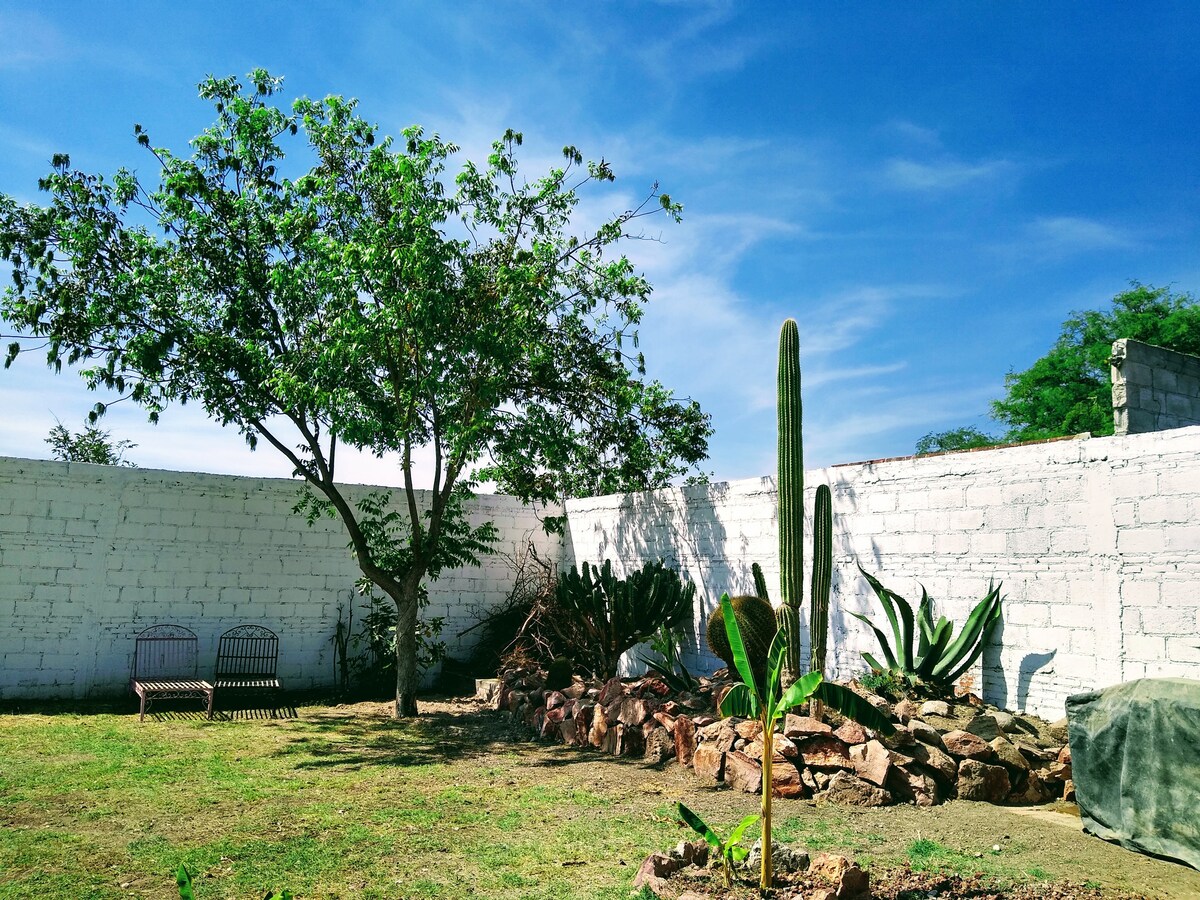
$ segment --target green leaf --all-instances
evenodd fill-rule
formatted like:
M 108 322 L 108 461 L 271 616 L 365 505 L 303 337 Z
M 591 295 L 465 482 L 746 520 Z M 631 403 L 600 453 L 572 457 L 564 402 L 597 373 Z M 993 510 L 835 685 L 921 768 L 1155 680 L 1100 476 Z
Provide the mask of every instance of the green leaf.
M 815 692 L 824 679 L 821 672 L 810 672 L 793 683 L 783 694 L 776 708 L 779 713 L 785 712 L 802 704 Z
M 996 586 L 974 607 L 957 639 L 946 649 L 934 667 L 932 677 L 936 680 L 953 681 L 951 676 L 954 671 L 961 672 L 968 668 L 982 651 L 983 645 L 981 638 L 986 628 L 999 618 L 1000 612 L 1000 587 Z
M 870 666 L 881 670 L 892 669 L 896 670 L 900 668 L 892 651 L 888 640 L 881 630 L 876 627 L 870 619 L 861 614 L 847 611 L 850 615 L 867 625 L 874 633 L 887 662 L 887 666 L 880 666 L 872 660 L 867 660 Z M 868 659 L 868 654 L 863 653 L 863 658 Z
M 677 805 L 680 818 L 696 832 L 701 835 L 707 843 L 720 852 L 723 846 L 718 836 L 701 818 L 680 801 Z
M 725 628 L 736 669 L 743 682 L 749 689 L 757 705 L 761 706 L 762 700 L 752 667 L 748 659 L 734 610 L 728 594 L 724 593 L 720 599 Z
M 176 881 L 180 896 L 180 900 L 195 900 L 195 895 L 193 890 L 191 878 L 184 864 L 181 863 L 178 868 Z
M 745 683 L 739 683 L 732 686 L 722 699 L 718 708 L 720 713 L 723 717 L 738 716 L 736 717 L 758 719 L 761 709 L 756 697 Z
M 728 851 L 731 858 L 734 862 L 739 863 L 743 862 L 748 857 L 749 852 L 746 848 L 739 846 L 731 846 Z
M 747 828 L 759 820 L 759 815 L 748 815 L 733 829 L 727 841 L 727 845 L 737 845 L 741 840 L 743 835 Z

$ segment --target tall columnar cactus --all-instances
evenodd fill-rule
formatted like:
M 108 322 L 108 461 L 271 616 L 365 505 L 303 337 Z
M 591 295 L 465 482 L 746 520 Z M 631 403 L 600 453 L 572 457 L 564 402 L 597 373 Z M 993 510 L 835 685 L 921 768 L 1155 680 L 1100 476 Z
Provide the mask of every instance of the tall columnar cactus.
M 759 563 L 756 562 L 752 564 L 752 573 L 755 589 L 756 596 L 763 600 L 770 601 L 764 574 Z
M 810 621 L 811 653 L 810 670 L 823 673 L 826 665 L 829 609 L 832 569 L 832 526 L 831 493 L 827 484 L 817 486 L 813 520 L 813 563 L 810 598 Z
M 787 655 L 785 659 L 785 681 L 789 683 L 800 676 L 800 638 L 799 608 L 803 594 L 804 469 L 803 464 L 801 380 L 797 321 L 789 317 L 782 326 L 779 344 L 777 413 L 778 419 L 778 471 L 780 571 L 782 604 L 777 615 L 778 627 L 787 633 Z

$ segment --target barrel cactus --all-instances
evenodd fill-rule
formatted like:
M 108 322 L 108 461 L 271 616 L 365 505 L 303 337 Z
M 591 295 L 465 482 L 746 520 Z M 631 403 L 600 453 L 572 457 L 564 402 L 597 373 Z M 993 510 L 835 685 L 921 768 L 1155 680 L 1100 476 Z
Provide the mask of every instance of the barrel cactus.
M 756 667 L 756 675 L 763 674 L 771 643 L 777 630 L 775 612 L 768 600 L 754 595 L 735 596 L 730 600 L 736 621 L 742 637 L 747 657 Z M 709 617 L 706 631 L 708 644 L 714 655 L 726 663 L 732 675 L 737 673 L 725 625 L 722 609 L 719 605 Z

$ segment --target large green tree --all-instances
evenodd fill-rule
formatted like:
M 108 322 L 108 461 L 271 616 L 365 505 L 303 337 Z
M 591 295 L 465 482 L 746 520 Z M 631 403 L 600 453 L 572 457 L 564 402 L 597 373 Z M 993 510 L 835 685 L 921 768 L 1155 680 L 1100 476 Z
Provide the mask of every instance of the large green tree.
M 23 206 L 0 194 L 0 253 L 14 268 L 0 311 L 19 330 L 5 363 L 40 339 L 53 368 L 77 364 L 89 387 L 113 389 L 145 407 L 152 421 L 171 403 L 199 402 L 222 425 L 238 428 L 252 447 L 264 440 L 290 462 L 307 487 L 298 510 L 341 518 L 363 577 L 395 602 L 397 613 L 396 716 L 416 715 L 416 629 L 421 582 L 489 551 L 496 529 L 468 521 L 466 502 L 477 479 L 486 479 L 530 501 L 550 501 L 582 491 L 653 487 L 687 472 L 706 456 L 709 419 L 694 402 L 677 400 L 660 384 L 646 382 L 634 331 L 652 287 L 615 248 L 633 221 L 656 212 L 678 220 L 680 207 L 654 186 L 643 202 L 580 234 L 570 230 L 582 187 L 613 181 L 611 168 L 567 147 L 563 165 L 532 181 L 518 174 L 519 133 L 507 132 L 483 165 L 467 162 L 451 181 L 444 170 L 456 146 L 411 127 L 393 141 L 358 114 L 355 102 L 336 97 L 275 105 L 282 81 L 256 69 L 245 88 L 237 78 L 208 78 L 199 92 L 216 107 L 216 122 L 192 141 L 187 156 L 154 146 L 140 125 L 133 132 L 148 153 L 155 184 L 124 168 L 109 179 L 77 171 L 60 155 L 40 187 L 51 196 L 47 206 Z M 395 457 L 405 486 L 397 506 L 381 491 L 353 500 L 335 481 L 339 444 Z M 416 471 L 421 458 L 432 458 L 429 471 Z
M 1109 359 L 1114 340 L 1126 338 L 1200 356 L 1200 304 L 1191 294 L 1174 292 L 1168 287 L 1157 288 L 1134 283 L 1129 290 L 1117 294 L 1108 309 L 1075 312 L 1065 322 L 1053 348 L 1026 370 L 1005 376 L 1006 396 L 992 403 L 992 416 L 1008 428 L 1002 435 L 991 437 L 972 427 L 924 436 L 918 444 L 918 453 L 1060 437 L 1088 431 L 1095 435 L 1111 435 L 1114 430 Z

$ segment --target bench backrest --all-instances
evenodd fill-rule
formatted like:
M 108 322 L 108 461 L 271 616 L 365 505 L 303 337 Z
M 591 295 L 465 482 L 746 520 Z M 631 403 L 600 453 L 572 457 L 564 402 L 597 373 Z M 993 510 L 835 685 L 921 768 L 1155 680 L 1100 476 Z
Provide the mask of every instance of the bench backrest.
M 197 678 L 198 656 L 198 644 L 196 634 L 184 626 L 167 624 L 148 627 L 138 634 L 135 640 L 133 680 L 170 680 L 193 679 Z
M 251 625 L 241 625 L 227 631 L 219 638 L 216 666 L 217 679 L 242 676 L 276 677 L 277 673 L 278 647 L 279 642 L 276 634 L 263 626 Z

